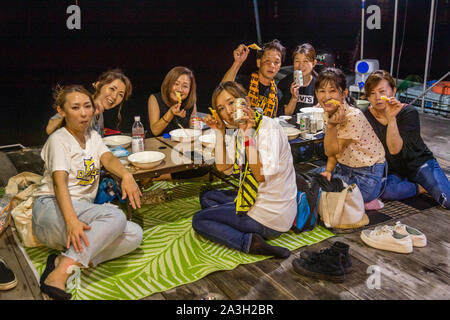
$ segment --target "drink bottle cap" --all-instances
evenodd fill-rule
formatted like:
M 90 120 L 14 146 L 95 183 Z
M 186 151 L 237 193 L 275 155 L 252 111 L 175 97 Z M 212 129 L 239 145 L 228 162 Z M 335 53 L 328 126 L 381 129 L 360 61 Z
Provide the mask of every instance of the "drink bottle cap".
M 135 121 L 140 121 L 140 116 L 136 116 L 134 117 Z

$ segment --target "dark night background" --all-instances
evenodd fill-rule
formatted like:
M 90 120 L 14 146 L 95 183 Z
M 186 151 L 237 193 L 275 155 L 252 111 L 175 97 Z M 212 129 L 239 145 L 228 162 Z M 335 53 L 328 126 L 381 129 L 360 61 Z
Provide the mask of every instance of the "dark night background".
M 53 111 L 51 107 L 51 89 L 57 82 L 61 84 L 80 83 L 88 87 L 101 73 L 109 68 L 119 67 L 129 76 L 133 84 L 133 95 L 124 105 L 122 113 L 124 117 L 122 128 L 125 132 L 131 131 L 133 115 L 141 115 L 144 125 L 148 130 L 147 101 L 149 94 L 157 92 L 166 73 L 174 66 L 181 65 L 191 68 L 195 72 L 198 89 L 198 106 L 200 111 L 206 111 L 214 88 L 233 61 L 232 52 L 240 43 L 250 44 L 257 41 L 252 0 L 208 1 L 204 0 L 166 1 L 122 0 L 78 0 L 81 11 L 81 30 L 68 30 L 66 8 L 76 2 L 63 0 L 2 1 L 0 12 L 0 83 L 2 95 L 0 102 L 0 145 L 20 143 L 26 146 L 42 145 L 46 140 L 45 126 Z M 298 43 L 309 42 L 317 49 L 330 48 L 337 54 L 337 65 L 351 72 L 359 55 L 358 37 L 361 21 L 361 0 L 258 0 L 263 43 L 278 38 L 287 49 L 286 65 L 292 64 L 291 52 Z M 413 74 L 423 77 L 431 0 L 408 0 L 406 29 L 399 75 L 400 79 Z M 366 6 L 377 4 L 381 9 L 381 30 L 365 30 L 364 57 L 379 59 L 381 68 L 389 70 L 390 66 L 394 7 L 394 0 L 368 0 Z M 438 0 L 432 60 L 429 79 L 438 79 L 449 69 L 449 0 Z M 402 39 L 406 0 L 399 0 L 397 32 L 397 53 Z M 255 66 L 255 55 L 252 51 L 242 71 L 251 72 Z M 394 70 L 398 67 L 396 58 Z

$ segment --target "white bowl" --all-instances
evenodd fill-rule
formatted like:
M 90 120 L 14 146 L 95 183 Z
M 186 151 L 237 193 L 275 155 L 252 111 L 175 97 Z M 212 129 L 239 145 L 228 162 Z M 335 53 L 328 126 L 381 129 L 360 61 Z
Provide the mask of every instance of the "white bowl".
M 301 131 L 298 129 L 291 127 L 283 127 L 283 129 L 287 135 L 288 136 L 288 140 L 292 140 L 296 138 L 300 135 Z
M 300 109 L 300 112 L 303 113 L 309 114 L 313 114 L 314 118 L 318 120 L 323 119 L 324 110 L 323 108 L 313 107 L 308 107 Z
M 201 130 L 187 129 L 189 128 L 184 129 L 184 130 L 180 128 L 181 129 L 176 129 L 169 132 L 170 136 L 171 136 L 171 140 L 175 141 L 184 142 L 188 142 L 192 141 L 196 138 L 201 135 Z
M 157 166 L 164 160 L 165 156 L 163 153 L 155 151 L 146 151 L 142 152 L 138 152 L 128 156 L 128 160 L 135 166 L 142 169 L 149 169 Z
M 108 136 L 103 138 L 103 143 L 104 141 L 105 145 L 112 147 L 121 146 L 125 148 L 129 147 L 131 143 L 132 139 L 130 136 L 120 135 L 115 135 L 111 136 Z
M 216 136 L 213 132 L 212 134 L 208 134 L 200 136 L 199 139 L 205 147 L 215 147 L 216 137 Z
M 289 115 L 283 115 L 278 118 L 282 119 L 286 121 L 288 121 L 293 117 Z

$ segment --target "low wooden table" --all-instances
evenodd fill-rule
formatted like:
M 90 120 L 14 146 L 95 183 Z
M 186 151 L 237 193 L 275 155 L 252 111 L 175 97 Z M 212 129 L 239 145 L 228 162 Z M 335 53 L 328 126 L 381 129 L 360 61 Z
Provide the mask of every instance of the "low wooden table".
M 134 179 L 141 179 L 146 178 L 151 180 L 154 178 L 163 174 L 172 173 L 193 169 L 206 166 L 209 166 L 214 163 L 214 158 L 209 158 L 208 164 L 199 160 L 194 161 L 189 157 L 183 155 L 183 152 L 190 149 L 187 144 L 180 146 L 180 143 L 161 137 L 147 138 L 145 140 L 144 151 L 155 151 L 163 153 L 165 156 L 164 160 L 156 167 L 149 169 L 141 169 L 137 168 L 130 163 L 126 167 L 133 175 Z M 131 219 L 133 210 L 130 203 L 128 201 L 127 208 L 127 219 Z M 120 183 L 120 178 L 114 175 L 113 176 L 118 183 Z M 127 149 L 131 152 L 131 147 Z M 201 150 L 197 150 L 197 152 L 202 152 Z

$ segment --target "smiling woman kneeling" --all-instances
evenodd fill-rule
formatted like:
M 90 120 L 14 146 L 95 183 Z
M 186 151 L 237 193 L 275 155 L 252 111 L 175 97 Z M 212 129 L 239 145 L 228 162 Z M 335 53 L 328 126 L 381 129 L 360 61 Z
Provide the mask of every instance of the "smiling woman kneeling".
M 140 207 L 140 199 L 141 193 L 132 175 L 109 150 L 103 143 L 101 137 L 96 131 L 89 128 L 94 111 L 94 103 L 88 91 L 81 86 L 72 85 L 61 88 L 57 87 L 54 94 L 54 106 L 65 121 L 65 126 L 57 130 L 49 137 L 42 150 L 41 156 L 45 163 L 45 172 L 41 184 L 34 197 L 32 224 L 34 233 L 43 244 L 53 249 L 62 250 L 67 249 L 60 255 L 50 255 L 47 260 L 47 264 L 40 280 L 41 291 L 55 299 L 71 299 L 71 294 L 65 292 L 66 280 L 75 267 L 87 268 L 108 260 L 124 255 L 136 249 L 142 241 L 142 228 L 136 224 L 126 220 L 124 213 L 114 205 L 98 205 L 93 203 L 98 189 L 100 168 L 102 164 L 108 171 L 121 178 L 123 198 L 128 197 L 133 208 Z
M 207 192 L 201 195 L 201 201 L 203 209 L 194 215 L 192 224 L 195 231 L 207 239 L 244 252 L 253 254 L 274 256 L 280 258 L 287 258 L 290 254 L 289 249 L 268 245 L 264 239 L 277 237 L 290 230 L 297 212 L 296 196 L 297 190 L 291 152 L 287 137 L 282 128 L 277 121 L 263 115 L 259 112 L 247 107 L 249 102 L 244 89 L 238 84 L 234 82 L 226 82 L 219 85 L 215 90 L 212 97 L 212 104 L 217 113 L 218 117 L 206 116 L 204 120 L 214 131 L 216 135 L 215 157 L 217 170 L 227 173 L 239 173 L 241 178 L 239 190 L 235 201 L 235 195 L 215 190 Z M 233 103 L 236 98 L 243 98 L 248 100 L 244 110 L 243 122 L 235 123 L 233 115 Z M 233 133 L 233 141 L 227 148 L 224 141 L 226 124 L 231 126 L 240 128 Z

